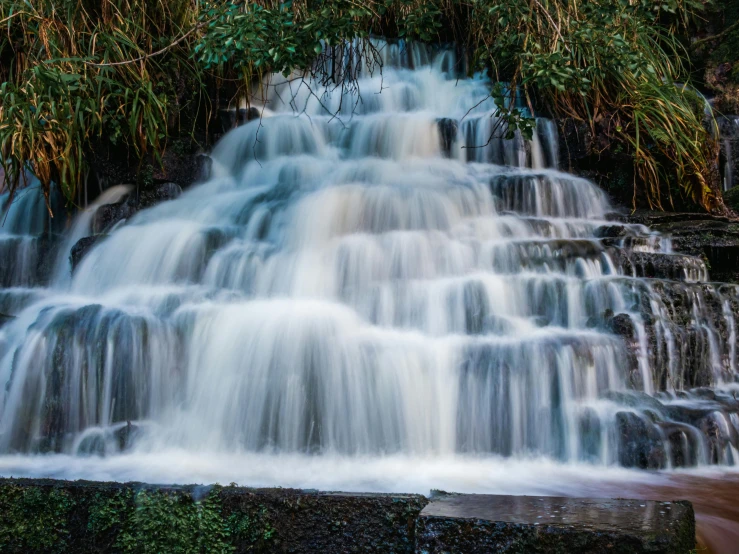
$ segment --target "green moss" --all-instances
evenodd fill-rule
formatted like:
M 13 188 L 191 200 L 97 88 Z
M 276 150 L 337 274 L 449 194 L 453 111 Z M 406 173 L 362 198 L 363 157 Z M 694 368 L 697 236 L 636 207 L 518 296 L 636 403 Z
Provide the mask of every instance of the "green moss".
M 154 181 L 154 167 L 149 163 L 145 163 L 138 173 L 137 177 L 139 186 L 148 187 L 152 185 Z
M 214 487 L 203 500 L 195 500 L 189 493 L 160 490 L 141 490 L 135 493 L 130 490 L 123 490 L 112 495 L 96 494 L 90 505 L 87 526 L 92 548 L 125 553 L 171 553 L 192 554 L 229 553 L 234 551 L 231 541 L 231 527 L 224 522 L 220 498 L 220 487 Z
M 187 156 L 191 154 L 193 142 L 190 140 L 179 138 L 172 141 L 169 147 L 169 151 L 173 153 L 174 155 L 179 157 L 183 157 Z
M 723 196 L 726 206 L 735 210 L 739 210 L 739 185 L 724 192 Z
M 254 547 L 257 551 L 263 547 L 274 538 L 275 530 L 271 524 L 268 512 L 264 506 L 260 506 L 259 510 L 249 513 L 240 511 L 234 512 L 228 517 L 227 522 L 228 530 L 238 544 Z
M 237 544 L 240 550 L 269 552 L 277 535 L 266 506 L 224 513 L 221 498 L 222 487 L 215 486 L 202 498 L 194 498 L 192 492 L 144 489 L 137 491 L 128 488 L 87 491 L 81 497 L 60 488 L 31 487 L 9 484 L 0 486 L 0 552 L 4 554 L 26 554 L 31 552 L 58 553 L 73 551 L 131 553 L 213 554 L 234 552 Z M 71 544 L 70 524 L 76 530 L 75 544 Z
M 717 64 L 724 63 L 732 63 L 732 68 L 728 76 L 730 81 L 739 85 L 739 50 L 739 28 L 736 28 L 722 36 L 715 48 L 711 51 L 710 59 Z M 718 33 L 739 19 L 739 3 L 735 0 L 717 0 L 716 5 L 717 11 L 719 15 L 717 23 L 719 24 Z
M 19 553 L 38 552 L 53 553 L 65 551 L 69 537 L 67 526 L 68 515 L 75 503 L 66 491 L 54 488 L 24 488 L 11 485 L 0 487 L 0 553 Z
M 189 494 L 158 491 L 140 491 L 135 495 L 133 512 L 127 515 L 115 545 L 123 552 L 150 553 L 168 552 L 174 554 L 221 553 L 233 552 L 234 548 L 230 544 L 229 528 L 223 522 L 217 486 L 203 501 L 195 501 Z
M 133 512 L 133 494 L 129 489 L 115 493 L 112 497 L 97 492 L 94 497 L 89 509 L 87 528 L 93 547 L 108 547 L 115 543 L 122 526 L 131 516 Z

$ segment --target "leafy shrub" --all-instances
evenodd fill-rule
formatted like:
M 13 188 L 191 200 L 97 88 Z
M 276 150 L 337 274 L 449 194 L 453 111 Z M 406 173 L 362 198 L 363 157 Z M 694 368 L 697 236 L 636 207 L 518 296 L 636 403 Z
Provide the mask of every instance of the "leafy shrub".
M 316 76 L 331 61 L 332 47 L 344 43 L 358 59 L 376 55 L 369 42 L 347 45 L 346 40 L 380 34 L 430 42 L 449 35 L 471 52 L 472 68 L 487 71 L 508 85 L 492 89 L 509 137 L 517 129 L 529 136 L 533 131 L 532 120 L 510 100 L 516 95 L 558 117 L 572 117 L 595 126 L 605 121 L 613 146 L 630 150 L 638 179 L 633 184 L 658 209 L 670 204 L 675 183 L 681 195 L 715 212 L 724 209 L 715 181 L 716 146 L 692 88 L 686 85 L 685 53 L 674 33 L 689 24 L 709 0 L 313 0 L 238 2 L 219 0 L 0 0 L 0 23 L 9 29 L 0 38 L 0 157 L 11 190 L 18 185 L 27 163 L 46 187 L 54 180 L 71 200 L 85 168 L 85 149 L 100 136 L 119 143 L 142 161 L 145 155 L 160 157 L 181 114 L 208 106 L 207 85 L 222 79 L 241 83 L 242 94 L 262 76 L 273 71 L 287 75 L 297 69 Z M 357 74 L 350 71 L 322 73 L 338 87 L 351 89 Z M 196 91 L 186 103 L 176 76 L 187 74 Z

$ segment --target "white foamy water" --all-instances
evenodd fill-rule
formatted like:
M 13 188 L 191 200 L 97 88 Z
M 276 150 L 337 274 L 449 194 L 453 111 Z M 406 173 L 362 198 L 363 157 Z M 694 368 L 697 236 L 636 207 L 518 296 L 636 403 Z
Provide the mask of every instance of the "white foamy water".
M 84 258 L 70 278 L 66 251 L 90 230 L 95 207 L 122 199 L 127 190 L 115 189 L 79 217 L 60 245 L 53 287 L 43 286 L 19 249 L 0 296 L 0 307 L 15 316 L 0 328 L 0 474 L 158 481 L 212 481 L 341 489 L 424 491 L 437 486 L 463 491 L 532 492 L 559 478 L 573 486 L 584 467 L 595 474 L 641 479 L 617 466 L 734 465 L 739 421 L 726 411 L 735 375 L 734 289 L 697 286 L 708 277 L 703 263 L 673 254 L 668 241 L 637 225 L 625 225 L 617 241 L 605 241 L 611 207 L 605 195 L 589 181 L 556 171 L 557 139 L 553 122 L 539 120 L 533 141 L 495 137 L 497 119 L 486 79 L 457 79 L 453 52 L 415 47 L 407 51 L 379 43 L 386 63 L 382 73 L 362 72 L 359 98 L 313 83 L 310 89 L 276 76 L 265 89 L 265 117 L 228 133 L 213 151 L 214 175 L 178 198 L 141 212 L 110 232 Z M 705 384 L 721 388 L 717 397 L 705 399 L 683 391 L 694 384 L 684 372 L 688 355 L 701 360 Z M 671 280 L 647 279 L 650 268 L 635 253 L 674 258 L 685 266 Z M 608 330 L 608 314 L 624 314 L 633 323 L 635 347 Z M 702 327 L 688 346 L 675 322 L 677 312 Z M 675 411 L 681 401 L 705 411 L 689 421 Z M 27 227 L 13 232 L 19 241 L 34 241 L 39 233 Z M 717 302 L 720 321 L 708 321 L 704 315 Z M 632 432 L 644 444 L 629 446 L 622 437 Z M 647 330 L 659 336 L 651 347 Z

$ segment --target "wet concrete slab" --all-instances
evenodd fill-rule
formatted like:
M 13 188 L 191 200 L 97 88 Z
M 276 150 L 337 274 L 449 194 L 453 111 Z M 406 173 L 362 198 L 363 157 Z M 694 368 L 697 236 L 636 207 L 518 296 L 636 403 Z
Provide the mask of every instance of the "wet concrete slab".
M 438 493 L 421 512 L 416 522 L 416 552 L 420 554 L 445 553 L 538 553 L 557 554 L 614 553 L 687 554 L 695 548 L 695 520 L 692 504 L 682 501 L 661 501 L 482 495 L 462 495 Z

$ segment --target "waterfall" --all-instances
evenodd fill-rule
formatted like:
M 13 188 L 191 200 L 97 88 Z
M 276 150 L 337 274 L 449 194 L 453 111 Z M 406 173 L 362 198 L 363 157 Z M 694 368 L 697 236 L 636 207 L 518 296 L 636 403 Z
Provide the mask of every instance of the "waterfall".
M 733 160 L 732 140 L 725 140 L 723 141 L 726 160 L 724 168 L 723 190 L 726 191 L 734 187 L 734 172 L 735 170 Z
M 113 204 L 121 200 L 134 187 L 127 185 L 116 185 L 106 190 L 91 204 L 77 216 L 72 227 L 65 237 L 64 241 L 60 247 L 54 270 L 52 281 L 56 286 L 64 286 L 71 278 L 72 267 L 69 259 L 69 255 L 72 248 L 79 240 L 93 233 L 93 220 L 98 208 L 107 204 Z
M 487 77 L 460 78 L 453 50 L 376 42 L 383 68 L 362 67 L 354 91 L 315 81 L 273 75 L 257 89 L 261 116 L 229 132 L 213 150 L 213 177 L 172 200 L 137 213 L 94 246 L 69 277 L 68 249 L 90 230 L 91 211 L 83 212 L 61 242 L 53 288 L 9 280 L 0 297 L 0 307 L 12 305 L 14 318 L 0 328 L 0 454 L 53 452 L 72 456 L 171 451 L 235 456 L 249 454 L 381 457 L 390 455 L 544 457 L 559 461 L 660 468 L 704 463 L 733 464 L 739 424 L 735 403 L 737 288 L 710 283 L 702 261 L 673 252 L 669 240 L 639 225 L 615 224 L 607 197 L 589 181 L 557 171 L 558 139 L 555 123 L 539 117 L 532 140 L 503 138 Z M 126 190 L 114 189 L 95 205 L 117 201 Z M 26 265 L 20 245 L 12 258 L 18 267 Z M 34 238 L 30 227 L 17 237 Z M 340 60 L 331 72 L 346 71 Z
M 39 262 L 39 250 L 43 238 L 59 231 L 62 224 L 61 217 L 56 220 L 51 219 L 40 183 L 34 176 L 27 172 L 21 176 L 23 186 L 12 198 L 9 192 L 3 192 L 0 197 L 0 287 L 29 286 L 39 283 L 37 277 L 37 266 Z M 56 208 L 61 207 L 58 192 L 52 187 L 49 200 L 50 205 Z
M 739 152 L 735 149 L 739 148 L 739 116 L 733 115 L 719 117 L 719 126 L 721 133 L 721 154 L 724 160 L 723 165 L 723 173 L 722 178 L 723 190 L 727 191 L 737 185 L 737 161 L 739 158 Z

